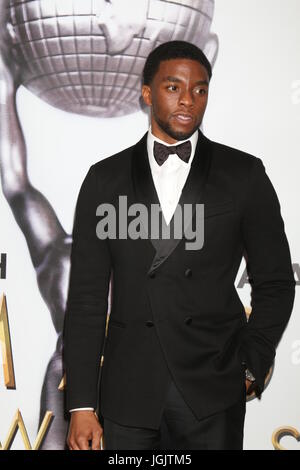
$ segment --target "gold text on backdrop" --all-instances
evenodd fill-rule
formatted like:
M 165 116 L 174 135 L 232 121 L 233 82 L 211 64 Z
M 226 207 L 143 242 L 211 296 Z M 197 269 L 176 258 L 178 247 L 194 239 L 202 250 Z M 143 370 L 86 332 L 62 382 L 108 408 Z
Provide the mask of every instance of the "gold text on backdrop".
M 4 380 L 6 388 L 15 389 L 15 379 L 13 363 L 11 343 L 10 333 L 9 326 L 6 301 L 6 297 L 3 293 L 0 298 L 0 339 L 2 352 Z

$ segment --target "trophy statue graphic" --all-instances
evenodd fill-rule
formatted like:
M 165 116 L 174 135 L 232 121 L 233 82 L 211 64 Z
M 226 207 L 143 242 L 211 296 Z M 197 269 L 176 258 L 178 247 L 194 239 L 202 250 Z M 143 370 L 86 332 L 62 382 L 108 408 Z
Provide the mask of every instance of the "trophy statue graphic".
M 109 2 L 101 0 L 33 0 L 29 2 L 11 0 L 9 4 L 10 21 L 8 30 L 13 42 L 13 54 L 16 61 L 22 65 L 21 70 L 22 84 L 46 102 L 63 110 L 93 116 L 111 117 L 123 115 L 139 110 L 140 80 L 145 59 L 153 48 L 163 42 L 179 39 L 193 42 L 205 52 L 211 62 L 215 61 L 218 43 L 216 35 L 210 32 L 210 24 L 212 19 L 214 4 L 212 0 L 161 1 L 153 0 L 113 0 Z
M 68 421 L 64 411 L 64 395 L 58 387 L 63 376 L 62 353 L 62 338 L 70 265 L 71 235 L 65 232 L 52 206 L 43 193 L 31 184 L 27 171 L 27 149 L 16 107 L 16 93 L 21 84 L 50 105 L 68 112 L 97 117 L 116 117 L 139 111 L 141 107 L 140 99 L 141 75 L 145 60 L 151 50 L 161 43 L 171 40 L 186 40 L 200 47 L 213 65 L 216 59 L 218 48 L 217 36 L 210 31 L 214 8 L 214 0 L 113 0 L 109 1 L 99 0 L 1 0 L 0 7 L 0 169 L 2 190 L 17 223 L 25 237 L 32 263 L 35 270 L 38 288 L 49 310 L 54 327 L 57 333 L 57 343 L 46 370 L 41 394 L 40 413 L 40 424 L 47 410 L 53 411 L 54 419 L 40 449 L 65 449 Z

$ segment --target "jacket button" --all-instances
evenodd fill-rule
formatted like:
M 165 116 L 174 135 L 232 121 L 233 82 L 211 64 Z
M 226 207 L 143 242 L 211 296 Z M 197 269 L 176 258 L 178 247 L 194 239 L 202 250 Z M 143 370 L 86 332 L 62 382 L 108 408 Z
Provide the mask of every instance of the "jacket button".
M 147 320 L 146 322 L 146 326 L 150 327 L 154 326 L 154 324 L 151 320 Z
M 191 277 L 192 273 L 192 272 L 191 268 L 187 268 L 185 272 L 185 276 L 187 277 Z
M 155 276 L 155 271 L 154 273 L 153 271 L 149 273 L 149 277 L 152 278 L 156 277 Z
M 186 317 L 184 321 L 186 324 L 190 324 L 192 321 L 192 317 Z

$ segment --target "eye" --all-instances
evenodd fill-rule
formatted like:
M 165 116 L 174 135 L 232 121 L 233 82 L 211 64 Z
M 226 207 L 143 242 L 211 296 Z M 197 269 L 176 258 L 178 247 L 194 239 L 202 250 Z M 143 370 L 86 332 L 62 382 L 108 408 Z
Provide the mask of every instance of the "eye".
M 208 91 L 204 88 L 200 88 L 196 89 L 196 92 L 201 95 L 205 95 L 207 92 Z
M 175 85 L 169 85 L 168 84 L 167 89 L 171 91 L 176 91 L 178 87 Z

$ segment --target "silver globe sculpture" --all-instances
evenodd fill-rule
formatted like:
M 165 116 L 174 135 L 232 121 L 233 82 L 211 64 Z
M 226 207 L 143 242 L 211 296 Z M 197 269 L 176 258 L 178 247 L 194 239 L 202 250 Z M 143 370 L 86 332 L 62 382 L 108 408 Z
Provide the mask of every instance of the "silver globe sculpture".
M 194 43 L 203 50 L 213 65 L 217 53 L 218 43 L 217 36 L 210 31 L 214 8 L 214 0 L 75 0 L 8 0 L 8 30 L 13 42 L 13 58 L 20 67 L 23 85 L 47 103 L 62 110 L 90 116 L 106 117 L 121 116 L 140 110 L 141 76 L 145 60 L 152 49 L 164 42 L 171 40 L 184 40 Z

